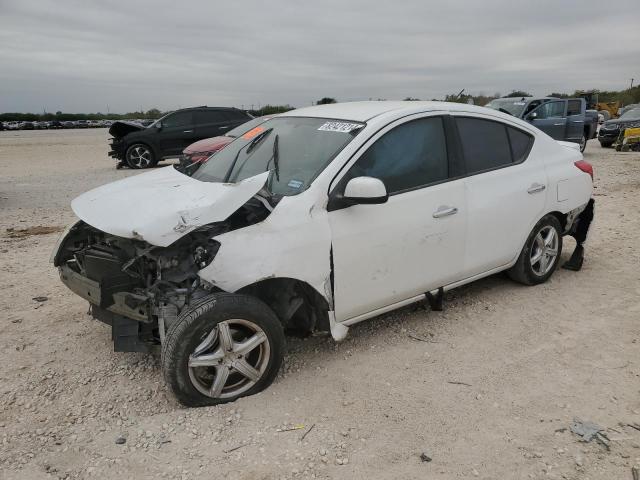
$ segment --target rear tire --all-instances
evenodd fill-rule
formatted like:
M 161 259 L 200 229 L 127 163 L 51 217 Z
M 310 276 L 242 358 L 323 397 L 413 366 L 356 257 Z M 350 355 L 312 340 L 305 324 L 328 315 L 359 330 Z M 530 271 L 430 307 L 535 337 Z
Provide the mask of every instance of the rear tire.
M 587 137 L 585 133 L 584 132 L 579 143 L 580 147 L 580 152 L 582 153 L 585 151 L 587 143 Z
M 126 162 L 129 167 L 133 169 L 141 169 L 153 167 L 158 163 L 152 148 L 145 144 L 141 143 L 135 143 L 127 148 L 125 156 Z
M 162 347 L 161 362 L 165 380 L 179 402 L 187 407 L 198 407 L 231 402 L 241 397 L 256 394 L 270 385 L 276 377 L 282 362 L 285 348 L 285 339 L 282 325 L 272 310 L 260 300 L 251 296 L 226 293 L 215 293 L 202 299 L 180 315 L 167 333 Z
M 512 280 L 527 285 L 534 285 L 546 282 L 556 269 L 559 262 L 562 249 L 562 231 L 560 223 L 556 217 L 550 214 L 542 218 L 535 226 L 529 236 L 515 264 L 507 273 Z
M 600 141 L 601 147 L 604 148 L 609 148 L 611 147 L 613 143 L 608 142 L 604 142 Z

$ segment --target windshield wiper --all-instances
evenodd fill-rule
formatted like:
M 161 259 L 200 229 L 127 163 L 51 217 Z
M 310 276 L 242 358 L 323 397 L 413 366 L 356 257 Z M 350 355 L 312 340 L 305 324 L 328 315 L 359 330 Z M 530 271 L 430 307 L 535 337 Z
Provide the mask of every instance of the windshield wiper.
M 224 183 L 228 183 L 230 179 L 232 173 L 239 158 L 241 152 L 246 149 L 246 154 L 250 153 L 252 149 L 274 129 L 270 128 L 259 134 L 255 137 L 248 143 L 244 146 L 239 149 L 235 156 L 233 161 L 226 174 L 223 180 Z
M 279 172 L 279 136 L 277 133 L 274 139 L 273 150 L 272 158 L 274 163 L 274 169 L 277 181 L 280 181 Z

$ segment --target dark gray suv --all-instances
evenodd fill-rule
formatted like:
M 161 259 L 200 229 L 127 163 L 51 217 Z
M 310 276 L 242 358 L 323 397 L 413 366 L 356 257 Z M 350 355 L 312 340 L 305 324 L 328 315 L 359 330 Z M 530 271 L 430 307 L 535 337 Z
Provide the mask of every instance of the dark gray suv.
M 155 166 L 162 159 L 179 157 L 185 147 L 201 139 L 223 135 L 228 131 L 250 120 L 251 116 L 245 112 L 234 108 L 214 107 L 203 106 L 183 109 L 172 112 L 159 119 L 146 128 L 139 123 L 120 121 L 114 122 L 108 131 L 112 136 L 109 155 L 118 160 L 117 168 L 124 166 L 137 169 Z

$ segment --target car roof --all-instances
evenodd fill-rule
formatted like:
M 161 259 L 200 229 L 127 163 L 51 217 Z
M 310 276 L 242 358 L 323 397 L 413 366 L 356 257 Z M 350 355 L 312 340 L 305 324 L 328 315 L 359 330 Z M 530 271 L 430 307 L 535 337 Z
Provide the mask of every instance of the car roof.
M 408 114 L 415 113 L 417 109 L 422 112 L 437 111 L 468 112 L 487 113 L 489 109 L 482 107 L 467 104 L 435 101 L 362 101 L 320 105 L 293 110 L 280 114 L 280 116 L 325 118 L 365 122 L 375 117 L 389 113 L 402 114 L 404 110 Z
M 240 110 L 234 107 L 224 107 L 208 106 L 204 105 L 206 106 L 201 106 L 189 107 L 178 109 L 171 112 L 172 113 L 180 111 L 199 110 Z

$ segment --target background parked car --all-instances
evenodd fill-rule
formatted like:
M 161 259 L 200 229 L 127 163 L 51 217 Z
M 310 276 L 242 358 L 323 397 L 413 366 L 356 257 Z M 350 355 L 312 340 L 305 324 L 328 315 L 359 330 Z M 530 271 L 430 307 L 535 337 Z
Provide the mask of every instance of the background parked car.
M 636 103 L 634 104 L 630 104 L 625 106 L 620 109 L 620 115 L 622 115 L 628 111 L 631 110 L 635 109 L 640 108 L 640 103 Z
M 629 110 L 627 110 L 620 118 L 606 121 L 599 130 L 598 139 L 602 147 L 611 147 L 616 141 L 621 133 L 627 128 L 631 128 L 640 127 L 640 108 Z
M 114 122 L 108 131 L 112 135 L 110 156 L 119 160 L 117 168 L 126 165 L 132 168 L 148 168 L 153 166 L 163 159 L 180 157 L 184 148 L 198 140 L 205 138 L 221 135 L 253 118 L 245 112 L 234 108 L 212 107 L 203 106 L 178 110 L 166 115 L 146 128 L 136 123 L 119 121 Z
M 226 146 L 236 138 L 243 135 L 273 117 L 271 116 L 263 116 L 251 120 L 239 126 L 222 136 L 218 136 L 197 141 L 183 150 L 183 154 L 180 158 L 180 168 L 183 170 L 196 163 L 201 163 L 205 161 L 212 155 Z
M 583 98 L 565 99 L 550 97 L 537 98 L 533 97 L 509 97 L 492 100 L 485 106 L 505 112 L 527 121 L 557 140 L 562 140 L 579 143 L 581 152 L 585 150 L 587 140 L 595 137 L 597 133 L 597 111 L 587 113 L 585 100 Z

